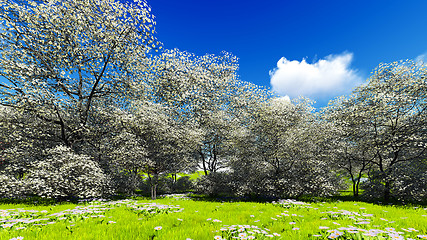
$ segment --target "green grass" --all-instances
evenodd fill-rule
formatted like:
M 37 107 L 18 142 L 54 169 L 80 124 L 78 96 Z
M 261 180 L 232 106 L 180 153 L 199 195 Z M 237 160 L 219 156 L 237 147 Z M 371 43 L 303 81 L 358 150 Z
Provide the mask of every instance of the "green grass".
M 189 173 L 177 173 L 177 179 L 178 179 L 185 176 L 189 176 L 190 178 L 190 180 L 195 180 L 205 175 L 204 171 L 195 171 L 197 172 Z M 149 176 L 145 173 L 140 173 L 139 175 L 143 178 L 145 178 Z M 172 174 L 168 174 L 165 176 L 172 178 Z
M 119 201 L 109 203 L 62 204 L 57 205 L 37 206 L 25 204 L 1 204 L 0 209 L 9 211 L 0 211 L 0 239 L 10 239 L 21 236 L 25 239 L 59 239 L 63 240 L 72 239 L 165 239 L 170 240 L 190 238 L 196 240 L 213 239 L 218 236 L 228 239 L 239 234 L 239 229 L 248 236 L 256 235 L 258 239 L 270 239 L 267 235 L 255 233 L 262 230 L 272 235 L 272 239 L 327 239 L 332 234 L 326 231 L 337 230 L 345 234 L 336 239 L 395 239 L 388 236 L 392 228 L 406 238 L 421 239 L 418 235 L 427 235 L 427 208 L 419 207 L 383 206 L 360 202 L 320 202 L 309 205 L 291 205 L 287 207 L 282 204 L 243 202 L 231 202 L 199 201 L 171 198 L 165 198 L 154 201 L 146 199 Z M 57 216 L 49 215 L 69 209 L 74 209 L 79 206 L 81 210 L 80 214 Z M 362 230 L 377 229 L 384 231 L 376 237 L 364 236 Z M 235 230 L 229 230 L 232 225 L 244 225 L 256 226 L 260 229 L 251 229 L 247 226 L 245 232 L 239 226 L 234 226 Z M 350 226 L 360 229 L 354 233 L 350 233 L 346 230 L 337 229 Z M 3 225 L 7 219 L 9 222 L 22 221 L 8 228 Z M 47 219 L 29 223 L 22 223 L 23 219 Z M 24 212 L 18 209 L 35 210 L 39 212 Z M 157 204 L 144 207 L 141 203 Z M 329 229 L 318 229 L 322 226 Z M 162 230 L 154 230 L 160 226 Z M 97 205 L 92 208 L 90 204 Z
M 184 173 L 177 173 L 177 178 L 179 179 L 181 177 L 188 176 L 190 180 L 195 180 L 205 175 L 204 171 L 195 171 L 197 172 L 189 173 L 190 174 Z M 171 177 L 170 173 L 168 176 Z

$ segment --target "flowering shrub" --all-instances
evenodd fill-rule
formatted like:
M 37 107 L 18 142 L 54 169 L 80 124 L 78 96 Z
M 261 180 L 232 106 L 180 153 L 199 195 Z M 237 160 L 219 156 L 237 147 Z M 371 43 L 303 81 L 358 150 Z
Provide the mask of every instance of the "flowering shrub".
M 143 181 L 141 177 L 137 175 L 132 175 L 125 171 L 120 171 L 120 169 L 114 169 L 113 167 L 112 171 L 110 168 L 109 176 L 111 177 L 111 181 L 112 187 L 116 193 L 128 195 L 130 195 L 134 194 L 136 189 L 141 189 L 140 185 L 141 186 Z
M 0 187 L 1 185 L 0 192 L 0 196 L 11 198 L 16 198 L 23 197 L 25 188 L 23 181 L 15 178 L 15 177 L 5 174 L 0 174 Z
M 396 169 L 395 174 L 398 179 L 394 184 L 394 195 L 400 200 L 409 200 L 422 201 L 427 199 L 427 161 L 425 160 L 423 161 L 407 163 L 404 163 Z
M 195 191 L 199 193 L 210 195 L 224 194 L 229 195 L 227 194 L 232 194 L 233 192 L 231 188 L 231 183 L 232 183 L 230 175 L 226 173 L 219 172 L 215 172 L 205 176 L 205 175 L 197 179 L 195 186 Z
M 427 193 L 427 161 L 413 161 L 411 162 L 406 162 L 398 164 L 395 166 L 387 178 L 386 178 L 378 171 L 371 173 L 370 181 L 365 182 L 362 186 L 364 190 L 363 197 L 370 199 L 375 199 L 381 197 L 380 193 L 382 193 L 385 189 L 384 182 L 387 180 L 391 182 L 390 193 L 391 197 L 397 200 L 422 201 L 426 199 Z
M 81 198 L 98 197 L 109 193 L 109 179 L 97 163 L 92 160 L 88 156 L 75 154 L 68 148 L 61 145 L 47 151 L 47 158 L 33 163 L 28 175 L 24 180 L 28 188 L 30 193 L 45 197 L 59 198 L 68 197 L 77 197 Z

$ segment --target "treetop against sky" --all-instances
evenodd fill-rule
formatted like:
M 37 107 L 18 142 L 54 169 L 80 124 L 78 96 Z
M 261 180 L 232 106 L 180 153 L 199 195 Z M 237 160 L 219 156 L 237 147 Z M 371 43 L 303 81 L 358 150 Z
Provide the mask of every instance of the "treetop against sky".
M 242 80 L 270 88 L 280 95 L 294 98 L 303 95 L 316 101 L 315 107 L 325 107 L 328 101 L 340 95 L 349 94 L 353 88 L 366 81 L 372 71 L 379 63 L 396 61 L 403 59 L 412 59 L 426 62 L 427 55 L 427 33 L 422 30 L 427 22 L 427 18 L 423 12 L 427 5 L 426 1 L 401 1 L 393 0 L 345 2 L 335 0 L 326 2 L 312 1 L 291 1 L 269 0 L 264 1 L 244 0 L 228 1 L 224 0 L 210 1 L 184 0 L 180 1 L 164 0 L 145 0 L 151 8 L 151 13 L 155 15 L 155 36 L 162 43 L 164 48 L 171 49 L 175 48 L 201 55 L 208 53 L 218 54 L 222 51 L 227 51 L 239 57 L 239 75 Z M 131 3 L 133 0 L 118 0 Z
M 423 30 L 427 23 L 427 18 L 424 12 L 427 6 L 425 1 L 346 1 L 292 1 L 270 0 L 263 1 L 245 0 L 226 0 L 208 1 L 186 0 L 177 1 L 165 0 L 147 0 L 157 21 L 156 30 L 158 39 L 164 43 L 165 48 L 176 48 L 202 55 L 206 53 L 218 53 L 224 50 L 232 53 L 239 57 L 239 74 L 242 80 L 251 82 L 261 86 L 270 87 L 282 96 L 289 95 L 292 99 L 302 94 L 317 101 L 316 107 L 325 106 L 329 100 L 337 96 L 350 93 L 353 88 L 359 85 L 369 77 L 371 71 L 380 63 L 408 59 L 426 60 L 427 52 L 427 33 Z

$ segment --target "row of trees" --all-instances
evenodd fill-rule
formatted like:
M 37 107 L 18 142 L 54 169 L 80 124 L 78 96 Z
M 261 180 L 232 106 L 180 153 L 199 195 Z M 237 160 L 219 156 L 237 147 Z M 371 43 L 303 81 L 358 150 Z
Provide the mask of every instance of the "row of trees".
M 337 99 L 319 112 L 315 112 L 309 99 L 302 98 L 291 101 L 276 97 L 267 90 L 246 82 L 239 80 L 237 58 L 229 53 L 200 56 L 177 50 L 162 50 L 154 35 L 154 19 L 147 4 L 141 0 L 128 4 L 113 0 L 54 0 L 47 2 L 29 2 L 1 0 L 0 5 L 0 73 L 4 80 L 0 85 L 0 143 L 0 195 L 10 197 L 34 195 L 59 198 L 70 197 L 96 197 L 120 192 L 131 193 L 141 188 L 141 182 L 146 180 L 155 199 L 160 177 L 171 176 L 175 182 L 177 173 L 202 169 L 206 175 L 199 179 L 195 190 L 211 194 L 260 195 L 278 197 L 297 197 L 308 194 L 330 196 L 345 186 L 343 175 L 351 178 L 356 196 L 362 176 L 367 176 L 364 195 L 388 199 L 394 197 L 422 200 L 426 195 L 426 70 L 416 63 L 406 62 L 380 65 L 367 83 L 354 91 L 353 95 Z

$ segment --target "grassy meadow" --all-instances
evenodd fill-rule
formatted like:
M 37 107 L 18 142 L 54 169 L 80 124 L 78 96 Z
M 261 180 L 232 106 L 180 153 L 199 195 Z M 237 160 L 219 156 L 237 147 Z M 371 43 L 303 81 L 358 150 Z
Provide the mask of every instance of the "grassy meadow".
M 192 239 L 196 240 L 211 239 L 427 239 L 427 208 L 410 206 L 383 206 L 360 202 L 319 202 L 305 203 L 287 200 L 274 203 L 206 201 L 188 198 L 182 195 L 171 195 L 154 201 L 142 198 L 113 201 L 104 201 L 82 202 L 78 204 L 67 203 L 51 205 L 0 204 L 0 239 L 59 239 L 63 240 L 74 239 L 97 239 L 102 240 L 111 239 L 154 239 L 181 240 Z

